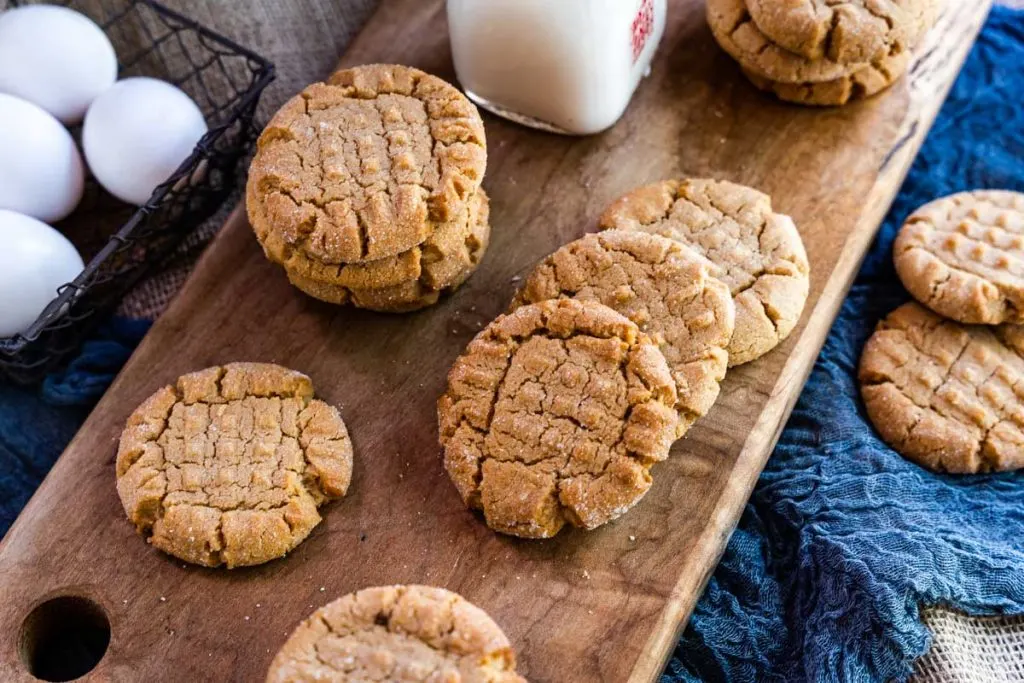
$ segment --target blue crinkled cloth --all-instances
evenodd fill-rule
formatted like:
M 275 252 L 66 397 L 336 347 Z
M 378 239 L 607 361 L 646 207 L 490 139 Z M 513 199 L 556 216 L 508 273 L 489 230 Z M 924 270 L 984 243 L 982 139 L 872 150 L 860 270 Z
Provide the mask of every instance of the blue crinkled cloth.
M 856 372 L 860 351 L 878 320 L 907 299 L 891 263 L 891 243 L 904 218 L 921 204 L 945 194 L 975 188 L 1024 189 L 1024 12 L 995 8 L 911 170 L 830 333 L 801 397 L 661 682 L 704 681 L 904 681 L 912 672 L 913 660 L 927 651 L 931 637 L 919 619 L 919 606 L 942 603 L 975 614 L 1024 613 L 1024 473 L 964 477 L 936 475 L 907 462 L 885 445 L 871 428 L 859 399 Z
M 115 318 L 99 328 L 93 338 L 85 343 L 80 354 L 64 371 L 47 377 L 40 388 L 32 391 L 0 381 L 0 536 L 6 532 L 87 416 L 91 408 L 102 395 L 150 326 L 150 322 Z
M 992 14 L 923 147 L 836 322 L 789 423 L 663 677 L 663 683 L 687 681 L 901 681 L 911 674 L 913 660 L 927 650 L 930 635 L 919 620 L 919 605 L 945 603 L 975 614 L 1024 613 L 1024 474 L 958 477 L 931 474 L 903 460 L 877 438 L 865 419 L 855 378 L 860 349 L 879 318 L 907 299 L 891 267 L 890 248 L 896 229 L 915 207 L 941 195 L 979 187 L 1024 190 L 1024 13 L 997 7 Z M 106 327 L 67 371 L 46 381 L 41 391 L 30 392 L 0 384 L 0 533 L 6 530 L 143 333 L 147 324 L 116 320 Z

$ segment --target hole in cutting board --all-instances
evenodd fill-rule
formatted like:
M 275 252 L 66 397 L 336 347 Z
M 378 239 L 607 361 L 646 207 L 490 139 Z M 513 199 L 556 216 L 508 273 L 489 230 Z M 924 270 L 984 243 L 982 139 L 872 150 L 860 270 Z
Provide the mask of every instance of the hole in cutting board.
M 32 675 L 45 681 L 70 681 L 80 677 L 93 670 L 102 658 L 108 647 L 111 635 L 110 623 L 103 609 L 96 603 L 86 598 L 77 596 L 61 596 L 46 601 L 37 606 L 22 623 L 19 648 L 23 664 Z

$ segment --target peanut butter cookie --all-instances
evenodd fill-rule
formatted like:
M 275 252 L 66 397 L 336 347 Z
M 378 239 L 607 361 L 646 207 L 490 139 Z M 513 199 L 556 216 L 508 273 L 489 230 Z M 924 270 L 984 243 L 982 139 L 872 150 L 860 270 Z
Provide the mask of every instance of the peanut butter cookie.
M 468 507 L 482 510 L 488 526 L 497 531 L 526 538 L 543 538 L 555 535 L 567 522 L 590 530 L 619 517 L 637 502 L 651 486 L 650 466 L 665 459 L 677 432 L 676 391 L 668 366 L 657 345 L 639 331 L 635 324 L 601 303 L 563 299 L 523 306 L 496 319 L 474 339 L 450 371 L 447 391 L 437 402 L 445 467 Z
M 315 263 L 342 264 L 372 261 L 406 252 L 427 240 L 441 222 L 456 220 L 478 188 L 485 171 L 486 151 L 483 124 L 475 107 L 456 88 L 438 78 L 406 66 L 370 65 L 339 71 L 325 83 L 312 84 L 280 109 L 260 136 L 247 183 L 247 211 L 254 230 L 269 257 L 285 264 L 296 251 Z
M 351 477 L 352 449 L 347 430 L 336 409 L 314 398 L 309 377 L 276 365 L 255 363 L 234 363 L 184 375 L 173 385 L 159 390 L 131 414 L 120 440 L 116 464 L 117 489 L 127 515 L 152 545 L 185 561 L 202 565 L 235 567 L 262 563 L 280 557 L 297 546 L 321 520 L 317 507 L 346 493 Z
M 900 454 L 924 467 L 940 472 L 963 473 L 1010 470 L 1024 467 L 1024 361 L 1019 354 L 1023 335 L 1017 326 L 984 327 L 963 325 L 943 319 L 915 303 L 907 303 L 889 314 L 866 344 L 861 358 L 859 378 L 868 415 L 883 439 Z
M 744 68 L 743 72 L 755 87 L 763 91 L 772 93 L 781 100 L 803 105 L 820 106 L 841 106 L 851 101 L 868 98 L 889 87 L 906 72 L 911 60 L 911 52 L 905 51 L 891 57 L 885 57 L 846 76 L 835 80 L 813 83 L 780 83 L 772 81 Z
M 725 376 L 728 363 L 727 349 L 734 331 L 735 311 L 729 287 L 709 274 L 710 263 L 677 241 L 644 232 L 610 230 L 586 236 L 562 247 L 538 265 L 514 299 L 512 308 L 551 299 L 564 298 L 599 302 L 626 316 L 660 346 L 676 384 L 680 417 L 678 436 L 682 436 L 696 420 L 708 412 L 719 394 L 719 384 Z
M 917 300 L 943 316 L 965 323 L 1024 323 L 1024 194 L 997 190 L 980 190 L 951 195 L 923 206 L 908 218 L 894 242 L 894 259 L 897 272 L 904 285 Z
M 799 83 L 829 81 L 844 77 L 868 64 L 868 62 L 840 63 L 826 57 L 811 59 L 790 51 L 771 41 L 755 24 L 744 0 L 707 0 L 706 8 L 708 22 L 717 43 L 746 69 L 770 80 L 782 83 Z
M 789 335 L 800 318 L 809 290 L 809 264 L 799 233 L 790 217 L 773 211 L 770 198 L 757 190 L 730 182 L 705 179 L 689 179 L 680 181 L 665 181 L 634 190 L 613 203 L 599 219 L 601 229 L 621 229 L 648 232 L 677 240 L 708 259 L 712 263 L 711 275 L 721 280 L 729 287 L 735 302 L 735 330 L 728 349 L 730 367 L 749 362 L 768 352 Z
M 345 596 L 319 609 L 299 625 L 272 661 L 266 683 L 294 683 L 300 681 L 386 681 L 398 683 L 457 681 L 464 683 L 525 683 L 525 679 L 515 673 L 515 655 L 506 636 L 486 613 L 457 594 L 439 588 L 412 585 L 368 588 Z
M 324 272 L 325 280 L 301 275 L 286 268 L 289 279 L 297 288 L 314 297 L 335 304 L 351 303 L 357 307 L 384 312 L 409 312 L 433 305 L 441 295 L 457 288 L 475 271 L 486 251 L 490 235 L 488 196 L 481 190 L 471 199 L 462 225 L 440 228 L 421 245 L 398 256 L 367 263 L 332 267 L 330 272 Z
M 904 47 L 914 45 L 934 19 L 934 0 L 744 0 L 750 15 L 757 28 L 771 41 L 782 48 L 811 60 L 826 59 L 839 64 L 858 64 L 874 62 L 894 52 L 905 52 Z

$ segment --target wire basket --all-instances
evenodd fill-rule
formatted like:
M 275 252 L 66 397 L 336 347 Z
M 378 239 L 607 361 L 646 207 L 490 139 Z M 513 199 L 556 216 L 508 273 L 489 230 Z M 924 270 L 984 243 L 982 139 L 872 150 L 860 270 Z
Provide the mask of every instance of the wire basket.
M 55 226 L 73 242 L 88 263 L 79 276 L 59 288 L 56 296 L 26 332 L 0 340 L 0 375 L 21 384 L 33 384 L 67 360 L 98 322 L 102 321 L 149 268 L 167 258 L 175 247 L 214 213 L 237 185 L 241 166 L 259 132 L 253 120 L 262 90 L 275 78 L 271 62 L 164 6 L 149 0 L 75 0 L 61 3 L 89 16 L 101 26 L 115 46 L 119 59 L 119 77 L 148 76 L 168 81 L 185 91 L 203 111 L 209 129 L 186 160 L 167 181 L 155 189 L 149 201 L 142 208 L 126 205 L 104 191 L 93 179 L 87 180 L 85 195 L 73 214 Z M 33 3 L 16 0 L 0 0 L 0 10 Z M 81 130 L 72 128 L 72 134 L 78 139 Z

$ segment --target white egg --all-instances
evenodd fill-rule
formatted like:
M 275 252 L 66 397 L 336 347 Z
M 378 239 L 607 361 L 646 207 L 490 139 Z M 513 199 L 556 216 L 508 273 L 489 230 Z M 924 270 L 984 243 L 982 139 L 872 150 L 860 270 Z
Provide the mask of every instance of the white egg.
M 102 29 L 86 16 L 68 8 L 50 5 L 35 5 L 9 10 L 0 14 L 0 92 L 11 94 L 35 103 L 66 124 L 73 124 L 81 121 L 92 101 L 115 82 L 118 67 L 114 48 Z
M 73 245 L 58 231 L 38 220 L 12 211 L 0 210 L 0 337 L 7 337 L 26 331 L 44 309 L 55 297 L 60 286 L 73 280 L 84 269 L 83 261 Z
M 129 78 L 118 82 L 94 101 L 86 115 L 82 141 L 87 164 L 96 178 L 105 189 L 122 200 L 138 205 L 146 204 L 156 186 L 166 181 L 190 154 L 207 129 L 203 114 L 194 102 L 181 90 L 163 81 L 149 78 Z
M 0 208 L 19 212 L 46 222 L 54 222 L 66 216 L 75 208 L 82 196 L 84 183 L 84 166 L 76 145 L 67 130 L 53 117 L 38 106 L 10 95 L 0 94 Z

